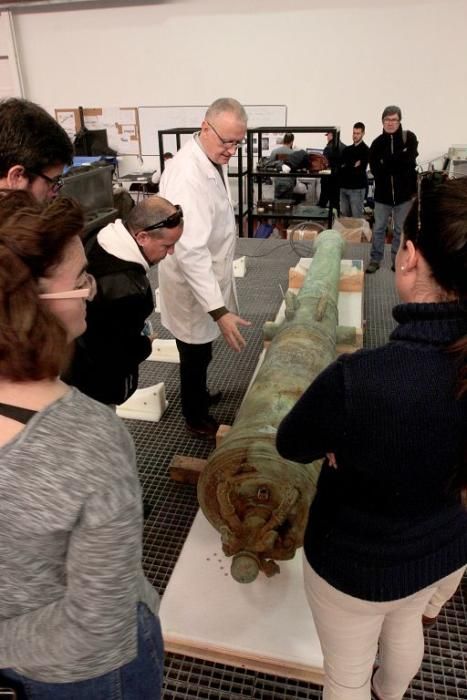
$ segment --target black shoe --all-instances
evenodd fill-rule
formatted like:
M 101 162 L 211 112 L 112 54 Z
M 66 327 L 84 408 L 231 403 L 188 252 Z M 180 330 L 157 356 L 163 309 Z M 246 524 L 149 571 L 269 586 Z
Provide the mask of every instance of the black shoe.
M 374 273 L 380 268 L 380 264 L 378 262 L 374 261 L 370 261 L 369 265 L 368 266 L 365 271 L 365 272 L 370 274 Z
M 201 439 L 215 440 L 216 435 L 219 427 L 219 423 L 215 419 L 209 416 L 195 422 L 187 421 L 185 423 L 187 431 L 194 436 Z
M 223 395 L 222 391 L 218 391 L 213 393 L 208 392 L 208 405 L 211 406 L 217 405 L 222 399 Z

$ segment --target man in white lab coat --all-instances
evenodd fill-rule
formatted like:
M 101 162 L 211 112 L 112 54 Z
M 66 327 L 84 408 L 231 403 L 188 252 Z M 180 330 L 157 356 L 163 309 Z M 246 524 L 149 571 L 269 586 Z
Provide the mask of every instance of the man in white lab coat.
M 163 173 L 160 182 L 160 195 L 182 205 L 184 213 L 184 232 L 172 256 L 159 264 L 159 279 L 161 322 L 175 337 L 180 356 L 180 373 L 182 410 L 189 432 L 200 438 L 214 439 L 219 424 L 209 415 L 209 406 L 219 400 L 219 395 L 210 395 L 207 388 L 207 370 L 212 357 L 212 342 L 221 333 L 229 346 L 238 353 L 244 346 L 245 341 L 238 327 L 251 325 L 237 314 L 237 302 L 233 266 L 236 238 L 236 225 L 227 175 L 227 164 L 244 138 L 247 124 L 247 115 L 241 104 L 232 98 L 220 98 L 209 107 L 199 131 L 179 150 Z

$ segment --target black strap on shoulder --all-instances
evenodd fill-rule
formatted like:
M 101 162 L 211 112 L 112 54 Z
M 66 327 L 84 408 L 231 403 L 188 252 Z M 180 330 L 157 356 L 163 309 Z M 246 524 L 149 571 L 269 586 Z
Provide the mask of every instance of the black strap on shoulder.
M 27 424 L 28 422 L 37 412 L 33 410 L 8 404 L 0 403 L 0 414 L 6 417 L 17 421 L 23 424 Z

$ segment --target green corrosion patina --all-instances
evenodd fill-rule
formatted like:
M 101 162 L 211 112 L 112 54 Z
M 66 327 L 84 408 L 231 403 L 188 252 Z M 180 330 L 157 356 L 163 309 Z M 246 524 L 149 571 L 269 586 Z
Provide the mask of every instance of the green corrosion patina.
M 220 533 L 224 554 L 233 557 L 231 573 L 238 582 L 252 582 L 261 570 L 269 577 L 280 570 L 275 560 L 291 559 L 302 544 L 310 504 L 315 492 L 322 461 L 303 466 L 280 457 L 275 448 L 275 438 L 278 425 L 312 381 L 336 356 L 337 307 L 341 260 L 344 244 L 340 234 L 329 229 L 318 237 L 313 262 L 298 295 L 289 292 L 286 297 L 286 319 L 280 324 L 267 324 L 266 336 L 272 339 L 263 363 L 241 407 L 234 424 L 220 445 L 210 457 L 198 483 L 198 497 L 201 508 L 210 522 Z

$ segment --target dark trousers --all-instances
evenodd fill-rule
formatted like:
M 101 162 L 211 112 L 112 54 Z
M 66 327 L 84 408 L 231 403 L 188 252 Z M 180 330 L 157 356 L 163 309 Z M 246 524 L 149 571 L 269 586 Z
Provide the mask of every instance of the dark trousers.
M 333 209 L 339 210 L 339 188 L 336 177 L 328 175 L 323 175 L 321 178 L 321 191 L 318 203 L 318 206 L 323 208 L 327 206 L 330 200 Z
M 212 358 L 212 342 L 201 344 L 189 344 L 176 339 L 176 342 L 180 357 L 180 390 L 183 415 L 188 422 L 195 423 L 206 418 L 209 414 L 207 383 L 207 370 Z

